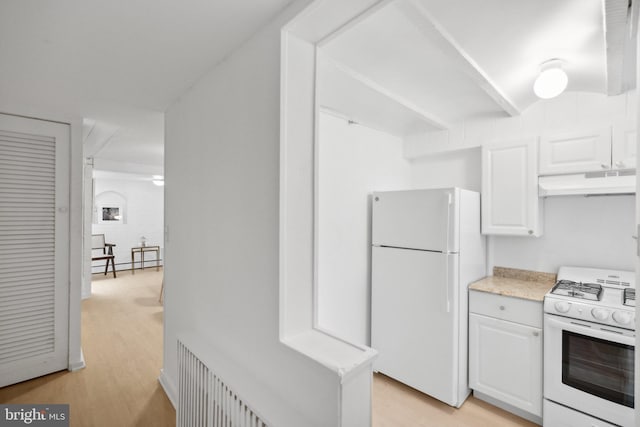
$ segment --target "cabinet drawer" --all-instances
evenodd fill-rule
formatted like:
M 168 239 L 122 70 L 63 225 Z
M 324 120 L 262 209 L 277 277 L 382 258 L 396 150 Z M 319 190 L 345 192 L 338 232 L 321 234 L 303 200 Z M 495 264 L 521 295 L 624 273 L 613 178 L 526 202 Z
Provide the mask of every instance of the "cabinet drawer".
M 470 312 L 518 323 L 539 328 L 542 328 L 543 322 L 543 307 L 542 302 L 523 299 L 485 292 L 469 290 L 469 310 Z

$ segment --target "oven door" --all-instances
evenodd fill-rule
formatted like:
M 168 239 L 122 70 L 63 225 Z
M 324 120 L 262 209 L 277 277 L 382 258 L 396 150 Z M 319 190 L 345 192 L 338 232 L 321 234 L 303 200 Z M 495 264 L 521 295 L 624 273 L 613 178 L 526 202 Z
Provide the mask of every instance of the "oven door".
M 623 329 L 549 314 L 544 315 L 544 398 L 621 426 L 634 426 L 634 354 L 635 332 Z

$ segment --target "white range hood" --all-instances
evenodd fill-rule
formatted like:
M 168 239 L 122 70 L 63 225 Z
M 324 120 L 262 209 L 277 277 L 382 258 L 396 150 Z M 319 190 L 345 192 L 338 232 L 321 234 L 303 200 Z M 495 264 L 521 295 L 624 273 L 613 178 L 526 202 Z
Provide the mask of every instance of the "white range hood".
M 623 170 L 596 172 L 592 172 L 577 174 L 545 176 L 539 176 L 539 197 L 571 195 L 594 195 L 617 194 L 635 194 L 636 190 L 636 172 L 633 168 L 628 170 Z

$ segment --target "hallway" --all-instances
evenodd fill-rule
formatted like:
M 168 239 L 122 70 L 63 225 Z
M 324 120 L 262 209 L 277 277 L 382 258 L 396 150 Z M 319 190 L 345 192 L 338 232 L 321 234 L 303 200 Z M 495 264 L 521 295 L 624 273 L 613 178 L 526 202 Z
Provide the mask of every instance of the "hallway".
M 0 403 L 26 403 L 31 404 L 70 403 L 70 425 L 77 427 L 128 426 L 175 426 L 175 411 L 157 380 L 162 364 L 163 314 L 162 306 L 158 301 L 163 272 L 148 269 L 133 275 L 128 271 L 119 272 L 117 279 L 99 274 L 93 276 L 93 297 L 82 302 L 82 346 L 87 367 L 76 372 L 63 371 L 0 389 Z

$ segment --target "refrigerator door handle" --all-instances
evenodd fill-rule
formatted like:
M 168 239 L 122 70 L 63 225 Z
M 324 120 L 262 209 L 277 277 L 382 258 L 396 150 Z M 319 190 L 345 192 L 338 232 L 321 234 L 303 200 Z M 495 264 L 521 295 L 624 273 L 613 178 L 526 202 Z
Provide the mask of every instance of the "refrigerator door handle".
M 446 302 L 445 306 L 447 314 L 450 312 L 450 302 L 449 283 L 450 279 L 449 274 L 449 249 L 451 221 L 451 213 L 452 197 L 451 193 L 447 192 L 446 194 L 447 198 L 446 209 L 447 207 L 446 225 L 447 223 L 446 234 L 445 271 Z
M 451 308 L 450 305 L 449 284 L 449 255 L 445 255 L 445 277 L 446 299 L 446 303 L 445 307 L 446 309 L 446 313 L 449 313 Z
M 446 228 L 445 243 L 446 253 L 450 253 L 451 231 L 451 214 L 452 214 L 451 210 L 453 201 L 452 200 L 452 195 L 449 191 L 446 194 Z

